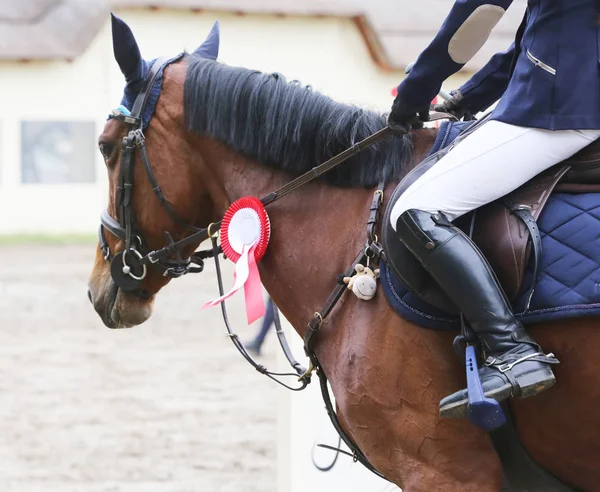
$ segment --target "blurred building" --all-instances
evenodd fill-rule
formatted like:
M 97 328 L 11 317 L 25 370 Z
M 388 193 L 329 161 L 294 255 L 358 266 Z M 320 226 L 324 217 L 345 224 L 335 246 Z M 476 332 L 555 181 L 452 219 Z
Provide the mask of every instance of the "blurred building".
M 450 6 L 449 0 L 424 0 L 399 2 L 394 0 L 63 0 L 0 0 L 0 183 L 0 234 L 85 232 L 95 233 L 98 214 L 106 200 L 106 177 L 102 160 L 95 144 L 108 112 L 119 103 L 124 82 L 112 54 L 109 17 L 110 9 L 130 23 L 146 59 L 194 49 L 204 38 L 215 19 L 220 19 L 222 32 L 221 59 L 229 64 L 269 71 L 276 71 L 309 84 L 341 101 L 352 102 L 385 111 L 392 102 L 391 90 L 402 78 L 406 64 L 414 60 L 435 34 Z M 510 44 L 526 0 L 517 0 L 486 47 L 467 67 L 471 71 L 482 65 L 493 52 L 506 49 Z M 463 73 L 447 83 L 449 89 L 465 79 Z

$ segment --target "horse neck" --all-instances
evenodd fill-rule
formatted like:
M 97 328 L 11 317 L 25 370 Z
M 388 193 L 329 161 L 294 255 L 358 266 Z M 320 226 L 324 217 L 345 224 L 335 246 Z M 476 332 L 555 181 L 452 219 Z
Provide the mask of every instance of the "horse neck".
M 275 303 L 302 337 L 307 322 L 322 306 L 328 296 L 337 284 L 338 276 L 345 271 L 366 243 L 366 224 L 374 191 L 361 188 L 343 188 L 331 187 L 319 180 L 303 186 L 287 196 L 268 206 L 267 210 L 271 224 L 271 238 L 266 254 L 259 264 L 261 279 L 265 288 Z M 216 203 L 229 204 L 243 196 L 264 196 L 291 181 L 292 177 L 282 172 L 259 165 L 220 145 L 205 140 L 202 145 L 203 156 L 211 169 L 218 169 L 220 188 L 225 195 L 216 199 Z M 435 132 L 430 129 L 413 133 L 413 162 L 406 167 L 411 168 L 425 156 L 435 137 Z M 223 209 L 216 212 L 220 215 L 224 213 Z

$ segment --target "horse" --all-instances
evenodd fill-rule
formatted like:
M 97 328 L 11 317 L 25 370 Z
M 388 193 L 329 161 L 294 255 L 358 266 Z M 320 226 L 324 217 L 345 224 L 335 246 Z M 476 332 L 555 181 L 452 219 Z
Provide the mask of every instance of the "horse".
M 149 249 L 163 249 L 167 230 L 176 242 L 190 235 L 190 227 L 203 228 L 218 221 L 235 200 L 248 196 L 261 197 L 386 125 L 385 116 L 339 102 L 279 75 L 231 67 L 217 61 L 218 38 L 214 29 L 200 49 L 174 59 L 164 70 L 153 113 L 144 130 L 147 162 L 138 152 L 131 167 L 134 185 L 128 198 L 135 213 L 135 226 Z M 397 316 L 381 293 L 367 303 L 349 294 L 341 299 L 323 324 L 313 347 L 334 393 L 340 424 L 376 469 L 406 492 L 439 490 L 493 492 L 502 488 L 502 466 L 488 434 L 463 420 L 443 420 L 438 413 L 439 399 L 465 386 L 463 369 L 452 348 L 453 333 L 426 330 Z M 259 266 L 260 276 L 268 293 L 301 338 L 306 334 L 306 324 L 338 283 L 338 279 L 365 244 L 365 227 L 375 185 L 385 178 L 387 198 L 404 175 L 427 156 L 438 131 L 428 127 L 392 136 L 353 157 L 346 163 L 267 207 L 272 229 L 269 247 Z M 510 405 L 520 437 L 531 457 L 563 482 L 578 489 L 598 490 L 600 479 L 600 385 L 599 332 L 595 318 L 540 324 L 530 328 L 535 339 L 562 361 L 556 369 L 557 386 L 534 398 L 512 401 Z M 89 282 L 89 298 L 105 325 L 111 329 L 138 326 L 151 316 L 154 299 L 172 278 L 150 265 L 137 290 L 119 289 L 112 278 L 105 251 L 116 253 L 125 249 L 125 240 L 104 232 L 105 247 L 99 244 Z M 105 160 L 109 183 L 108 215 L 117 218 L 120 167 L 129 126 L 125 118 L 109 118 L 97 142 Z M 123 21 L 113 17 L 114 54 L 127 80 L 125 100 L 139 91 L 147 70 L 132 32 Z M 187 259 L 199 245 L 199 240 L 183 247 L 180 255 Z M 155 198 L 157 184 L 170 212 Z M 150 165 L 155 181 L 148 179 L 146 166 Z

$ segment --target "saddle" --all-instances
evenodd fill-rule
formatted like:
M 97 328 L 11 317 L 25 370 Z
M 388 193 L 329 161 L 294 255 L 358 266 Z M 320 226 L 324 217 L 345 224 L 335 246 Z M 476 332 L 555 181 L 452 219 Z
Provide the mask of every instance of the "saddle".
M 600 193 L 600 140 L 594 142 L 567 160 L 547 170 L 504 197 L 458 219 L 455 224 L 474 240 L 492 267 L 509 299 L 514 300 L 521 291 L 525 271 L 533 253 L 534 277 L 528 299 L 533 295 L 538 260 L 541 255 L 541 239 L 536 223 L 552 192 L 575 193 Z M 485 120 L 481 120 L 465 131 L 450 145 L 431 155 L 411 171 L 399 184 L 392 195 L 386 209 L 382 227 L 382 243 L 388 265 L 407 287 L 430 305 L 451 314 L 459 314 L 458 309 L 399 239 L 392 227 L 390 220 L 391 209 L 403 192 L 426 171 L 432 167 L 456 145 L 478 127 Z

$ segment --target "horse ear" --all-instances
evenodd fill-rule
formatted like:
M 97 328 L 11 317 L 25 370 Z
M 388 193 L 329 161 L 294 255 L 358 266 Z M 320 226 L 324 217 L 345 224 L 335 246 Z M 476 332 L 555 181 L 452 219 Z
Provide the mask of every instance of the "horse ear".
M 193 54 L 203 58 L 206 58 L 216 60 L 218 56 L 220 39 L 220 26 L 218 21 L 216 21 L 208 35 L 206 39 L 199 48 L 194 51 Z
M 111 13 L 111 18 L 113 45 L 114 56 L 128 84 L 143 79 L 143 61 L 139 47 L 129 26 L 121 19 Z

